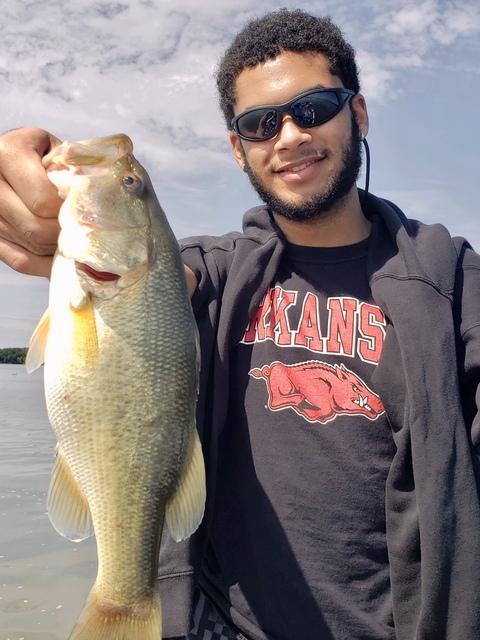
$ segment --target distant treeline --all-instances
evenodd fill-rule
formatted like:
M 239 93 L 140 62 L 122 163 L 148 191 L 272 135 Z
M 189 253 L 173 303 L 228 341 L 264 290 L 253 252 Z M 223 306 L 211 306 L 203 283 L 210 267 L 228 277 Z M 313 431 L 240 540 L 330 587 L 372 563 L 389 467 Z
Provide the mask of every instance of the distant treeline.
M 0 349 L 0 364 L 6 364 L 4 363 L 13 364 L 24 364 L 26 355 L 28 349 L 26 348 L 6 348 Z

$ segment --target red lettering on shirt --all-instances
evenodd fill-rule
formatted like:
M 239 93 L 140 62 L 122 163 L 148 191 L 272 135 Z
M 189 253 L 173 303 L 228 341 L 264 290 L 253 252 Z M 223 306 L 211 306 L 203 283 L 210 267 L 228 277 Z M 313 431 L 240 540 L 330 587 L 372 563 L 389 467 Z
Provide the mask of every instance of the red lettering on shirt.
M 375 362 L 379 361 L 385 336 L 385 318 L 383 313 L 379 307 L 366 303 L 361 303 L 360 308 L 360 321 L 359 330 L 360 336 L 358 339 L 358 351 L 359 355 L 364 361 Z
M 350 356 L 354 355 L 354 344 L 357 314 L 356 313 L 358 302 L 355 298 L 329 298 L 327 302 L 327 306 L 329 310 L 329 337 L 327 341 L 327 352 L 330 353 L 342 354 Z
M 303 305 L 302 314 L 295 336 L 294 343 L 296 345 L 303 346 L 315 351 L 323 352 L 324 346 L 324 341 L 320 333 L 320 320 L 318 302 L 318 297 L 309 291 L 305 297 Z
M 327 318 L 326 331 L 321 331 L 321 299 L 312 292 L 307 292 L 302 300 L 298 299 L 298 292 L 285 290 L 278 285 L 272 289 L 268 289 L 263 300 L 252 316 L 241 342 L 249 344 L 270 340 L 283 347 L 297 346 L 306 348 L 317 353 L 343 355 L 353 357 L 357 355 L 363 360 L 374 364 L 378 363 L 384 342 L 386 321 L 383 313 L 378 306 L 349 297 L 328 297 L 324 314 Z M 300 321 L 291 323 L 295 309 L 300 313 Z
M 266 328 L 265 319 L 270 310 L 271 304 L 271 290 L 268 289 L 261 304 L 253 315 L 248 325 L 242 342 L 249 343 L 260 342 L 266 340 Z
M 277 286 L 272 293 L 269 323 L 267 329 L 267 337 L 270 338 L 280 345 L 290 345 L 291 341 L 291 333 L 288 319 L 286 314 L 289 307 L 293 305 L 296 301 L 297 293 L 295 292 L 284 291 L 282 288 Z

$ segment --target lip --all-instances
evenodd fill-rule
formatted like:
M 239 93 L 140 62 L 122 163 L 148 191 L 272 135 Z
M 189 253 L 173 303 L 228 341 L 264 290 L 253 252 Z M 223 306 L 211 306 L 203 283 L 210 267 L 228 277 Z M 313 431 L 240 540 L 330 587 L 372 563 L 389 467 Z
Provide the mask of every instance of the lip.
M 284 165 L 274 171 L 278 173 L 289 172 L 297 172 L 303 170 L 309 166 L 318 162 L 324 158 L 322 157 L 317 156 L 310 158 L 302 158 L 294 162 Z
M 310 158 L 303 158 L 280 167 L 275 170 L 275 173 L 279 175 L 287 181 L 293 181 L 297 182 L 309 179 L 317 170 L 319 165 L 325 158 L 325 156 L 317 156 Z
M 88 264 L 76 262 L 75 264 L 77 269 L 85 274 L 90 277 L 99 282 L 110 282 L 118 280 L 122 277 L 118 274 L 109 272 L 102 272 L 95 269 Z

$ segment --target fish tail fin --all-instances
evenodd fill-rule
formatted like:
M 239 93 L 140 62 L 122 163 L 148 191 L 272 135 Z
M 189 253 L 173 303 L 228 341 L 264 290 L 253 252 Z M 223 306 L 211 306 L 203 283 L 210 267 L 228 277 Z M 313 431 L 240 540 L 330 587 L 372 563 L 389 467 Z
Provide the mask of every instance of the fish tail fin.
M 124 640 L 162 640 L 162 619 L 160 598 L 156 591 L 145 597 L 140 602 L 124 604 L 99 596 L 95 584 L 88 597 L 83 610 L 70 636 L 69 640 Z

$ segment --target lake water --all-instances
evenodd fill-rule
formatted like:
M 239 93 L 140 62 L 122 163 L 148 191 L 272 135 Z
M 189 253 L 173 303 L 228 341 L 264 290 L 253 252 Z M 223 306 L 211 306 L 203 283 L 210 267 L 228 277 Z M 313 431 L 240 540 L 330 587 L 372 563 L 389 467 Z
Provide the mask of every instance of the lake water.
M 55 438 L 47 417 L 43 392 L 43 380 L 41 370 L 28 376 L 23 365 L 0 365 L 0 640 L 67 640 L 93 583 L 96 573 L 96 551 L 94 537 L 76 544 L 62 537 L 55 531 L 46 514 L 46 497 L 54 458 Z

